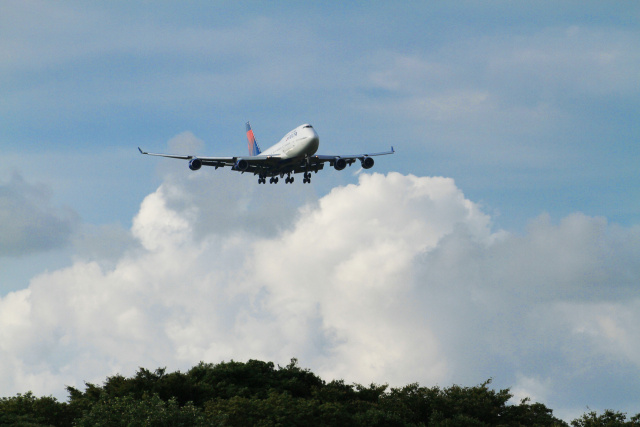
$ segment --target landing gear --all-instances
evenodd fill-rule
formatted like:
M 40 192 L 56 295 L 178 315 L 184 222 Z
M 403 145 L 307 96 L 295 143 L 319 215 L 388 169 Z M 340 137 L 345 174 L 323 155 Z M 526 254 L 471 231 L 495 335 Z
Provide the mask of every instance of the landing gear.
M 284 178 L 284 182 L 287 184 L 293 184 L 295 180 L 294 175 L 293 177 L 290 171 L 285 178 L 283 173 L 280 177 L 276 176 L 270 177 L 269 182 L 271 184 L 276 184 L 279 182 L 279 178 Z M 311 172 L 305 172 L 303 182 L 304 184 L 311 183 Z M 258 184 L 266 184 L 266 180 L 267 174 L 259 174 L 258 177 Z
M 311 181 L 311 174 L 309 171 L 310 167 L 311 169 L 311 164 L 310 160 L 308 156 L 305 156 L 304 166 L 305 170 L 303 182 L 304 184 L 309 183 L 310 185 Z M 317 173 L 317 168 L 316 171 Z
M 288 184 L 290 184 L 294 182 L 294 177 L 291 176 L 291 172 L 290 172 L 288 173 L 287 174 L 287 178 L 285 179 L 285 183 Z

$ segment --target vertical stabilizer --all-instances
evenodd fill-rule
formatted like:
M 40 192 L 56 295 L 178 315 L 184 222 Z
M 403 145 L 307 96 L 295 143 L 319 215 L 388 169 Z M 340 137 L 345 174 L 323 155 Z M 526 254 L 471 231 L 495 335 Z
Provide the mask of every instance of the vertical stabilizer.
M 249 122 L 247 122 L 246 125 L 247 138 L 248 142 L 248 147 L 249 155 L 252 156 L 256 156 L 260 154 L 261 152 L 256 139 L 252 130 Z

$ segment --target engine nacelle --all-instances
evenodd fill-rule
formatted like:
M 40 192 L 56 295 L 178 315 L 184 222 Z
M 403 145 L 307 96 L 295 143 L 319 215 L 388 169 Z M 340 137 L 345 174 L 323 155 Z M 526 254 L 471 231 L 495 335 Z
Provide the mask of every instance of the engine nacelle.
M 364 157 L 361 161 L 362 168 L 366 169 L 370 169 L 374 164 L 374 159 L 370 157 Z
M 235 170 L 242 171 L 244 172 L 245 171 L 249 168 L 249 162 L 243 159 L 238 159 L 235 164 L 234 167 Z
M 347 165 L 347 163 L 345 159 L 339 158 L 335 158 L 334 163 L 334 168 L 339 171 L 345 169 L 345 168 Z
M 197 158 L 194 158 L 189 161 L 189 168 L 194 171 L 199 170 L 202 166 L 202 160 L 201 160 Z

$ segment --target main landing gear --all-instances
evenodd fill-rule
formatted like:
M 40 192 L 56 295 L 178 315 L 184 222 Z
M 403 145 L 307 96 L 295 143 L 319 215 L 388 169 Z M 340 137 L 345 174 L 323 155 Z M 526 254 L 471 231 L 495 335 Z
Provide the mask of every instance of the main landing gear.
M 311 173 L 309 172 L 305 172 L 304 175 L 303 183 L 311 183 Z M 284 180 L 286 184 L 292 184 L 294 181 L 294 177 L 289 173 L 285 180 Z M 261 184 L 266 184 L 266 175 L 259 175 L 258 183 Z M 278 176 L 275 176 L 270 178 L 269 182 L 271 183 L 269 184 L 276 184 L 280 181 Z
M 279 181 L 279 177 L 275 176 L 277 177 L 271 177 L 269 181 L 270 184 L 277 184 Z M 258 182 L 260 184 L 266 184 L 266 177 L 259 177 Z M 286 178 L 285 181 L 287 183 L 293 182 L 293 178 Z

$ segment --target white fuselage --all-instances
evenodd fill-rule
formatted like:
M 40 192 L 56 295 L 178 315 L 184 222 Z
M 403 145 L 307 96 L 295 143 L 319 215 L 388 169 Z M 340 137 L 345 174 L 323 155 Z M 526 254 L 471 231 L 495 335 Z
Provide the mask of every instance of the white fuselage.
M 289 132 L 276 144 L 272 146 L 260 154 L 260 156 L 277 156 L 283 159 L 289 159 L 298 157 L 309 156 L 315 154 L 319 146 L 319 137 L 314 128 L 308 124 L 304 124 Z

